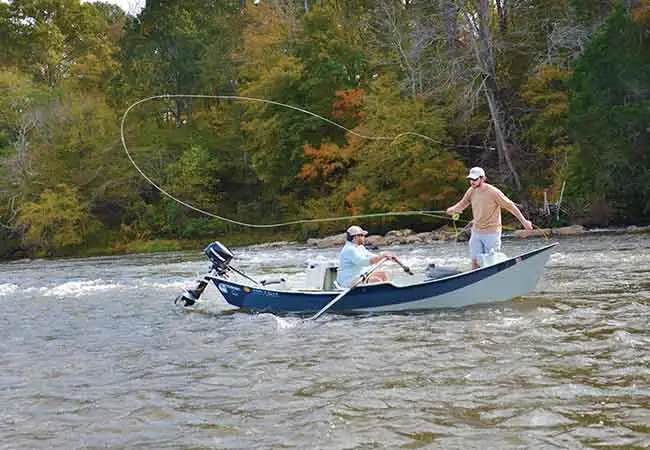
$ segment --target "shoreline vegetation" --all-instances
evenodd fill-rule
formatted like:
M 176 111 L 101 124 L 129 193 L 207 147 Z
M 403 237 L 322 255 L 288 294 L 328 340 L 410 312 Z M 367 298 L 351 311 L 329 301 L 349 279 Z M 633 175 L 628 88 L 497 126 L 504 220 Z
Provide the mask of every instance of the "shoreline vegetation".
M 620 1 L 605 0 L 541 2 L 442 1 L 438 2 L 336 1 L 147 2 L 136 16 L 106 2 L 36 0 L 0 2 L 0 260 L 98 256 L 202 249 L 216 238 L 233 248 L 274 241 L 301 242 L 305 245 L 341 245 L 340 233 L 360 216 L 374 246 L 455 240 L 466 221 L 433 214 L 457 202 L 468 188 L 466 176 L 471 166 L 484 167 L 488 181 L 517 203 L 527 217 L 540 226 L 620 226 L 650 223 L 650 89 L 646 89 L 650 67 L 650 0 Z M 546 235 L 578 234 L 587 230 L 552 228 Z M 387 216 L 377 211 L 417 212 L 421 214 Z M 343 220 L 337 223 L 295 219 L 303 217 Z
M 436 242 L 443 242 L 454 241 L 463 242 L 469 239 L 469 231 L 465 229 L 454 232 L 443 228 L 427 232 L 415 232 L 410 229 L 405 229 L 389 231 L 385 235 L 369 234 L 365 240 L 368 245 L 374 247 L 382 247 L 398 245 L 421 244 L 430 244 Z M 623 228 L 596 228 L 588 229 L 581 225 L 571 225 L 566 227 L 548 228 L 537 228 L 530 231 L 526 230 L 504 231 L 502 236 L 503 240 L 516 239 L 525 239 L 535 237 L 568 237 L 598 234 L 650 234 L 650 225 L 644 226 L 630 226 Z M 244 248 L 268 248 L 286 246 L 293 246 L 326 248 L 342 246 L 345 242 L 345 232 L 320 238 L 308 238 L 306 242 L 288 241 L 278 241 L 249 245 Z
M 171 252 L 176 251 L 193 251 L 200 252 L 209 244 L 208 240 L 199 239 L 195 240 L 154 239 L 133 241 L 108 248 L 94 248 L 72 254 L 62 255 L 41 255 L 32 257 L 0 259 L 0 263 L 25 260 L 40 259 L 85 258 Z M 370 248 L 377 248 L 404 245 L 425 245 L 450 241 L 463 242 L 468 241 L 470 234 L 469 227 L 450 230 L 447 226 L 430 231 L 418 232 L 408 228 L 392 230 L 383 234 L 369 234 L 365 241 Z M 336 248 L 345 244 L 345 233 L 340 233 L 303 239 L 268 240 L 262 239 L 255 239 L 240 233 L 234 233 L 229 237 L 216 236 L 210 242 L 215 240 L 222 241 L 227 246 L 234 249 L 257 249 L 287 247 Z M 502 240 L 508 240 L 544 237 L 548 239 L 595 235 L 650 234 L 650 225 L 607 228 L 587 228 L 581 225 L 571 225 L 563 227 L 539 228 L 529 231 L 521 229 L 503 231 Z M 258 243 L 251 243 L 252 239 Z

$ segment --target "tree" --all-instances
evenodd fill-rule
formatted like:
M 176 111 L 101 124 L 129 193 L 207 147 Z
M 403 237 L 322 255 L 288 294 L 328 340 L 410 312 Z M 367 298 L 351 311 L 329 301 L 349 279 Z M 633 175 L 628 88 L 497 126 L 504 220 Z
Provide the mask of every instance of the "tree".
M 46 190 L 42 193 L 37 201 L 26 203 L 21 207 L 19 225 L 25 228 L 24 239 L 26 244 L 37 249 L 44 254 L 50 255 L 56 250 L 82 244 L 88 225 L 87 206 L 77 198 L 75 189 L 63 184 L 52 190 Z
M 217 92 L 228 86 L 233 81 L 231 67 L 225 56 L 235 44 L 238 20 L 238 6 L 227 0 L 216 1 L 198 0 L 148 1 L 138 17 L 128 23 L 127 30 L 121 44 L 122 79 L 129 84 L 134 96 L 169 93 L 174 94 L 189 94 L 206 93 L 201 89 L 205 86 L 207 92 Z M 176 127 L 180 128 L 182 124 L 182 113 L 187 111 L 187 121 L 191 123 L 191 101 L 177 97 L 175 111 Z M 216 85 L 205 83 L 221 83 Z
M 242 82 L 241 95 L 267 99 L 305 109 L 327 119 L 331 118 L 338 91 L 356 88 L 360 79 L 367 78 L 366 65 L 355 35 L 337 24 L 337 12 L 331 9 L 315 7 L 298 19 L 290 8 L 284 9 L 280 6 L 261 4 L 254 8 L 248 8 L 249 23 L 243 35 L 242 47 L 237 56 Z M 316 117 L 274 105 L 252 103 L 246 105 L 246 150 L 251 156 L 251 164 L 267 189 L 265 193 L 276 200 L 272 204 L 276 211 L 292 202 L 294 207 L 307 193 L 298 175 L 306 160 L 304 152 L 305 145 L 317 148 L 326 143 L 342 144 L 344 140 L 342 130 Z
M 376 78 L 361 101 L 361 122 L 353 131 L 371 136 L 375 139 L 364 139 L 354 136 L 349 137 L 346 146 L 322 146 L 318 149 L 307 148 L 306 154 L 312 160 L 303 167 L 303 176 L 308 181 L 314 182 L 320 189 L 319 194 L 306 203 L 314 215 L 333 214 L 343 215 L 386 211 L 441 208 L 453 200 L 461 188 L 458 183 L 466 171 L 464 165 L 457 161 L 455 153 L 446 151 L 443 144 L 446 140 L 446 124 L 434 105 L 429 105 L 421 98 L 403 98 L 393 88 L 395 81 L 391 75 Z M 398 136 L 405 130 L 416 132 L 421 136 L 407 135 Z
M 2 203 L 0 207 L 0 216 L 3 226 L 13 231 L 18 209 L 22 202 L 29 198 L 34 191 L 33 183 L 36 177 L 34 167 L 35 161 L 34 148 L 38 145 L 38 140 L 35 136 L 43 121 L 43 110 L 50 98 L 48 91 L 35 85 L 30 76 L 15 69 L 0 71 L 0 199 Z
M 73 78 L 83 78 L 88 83 L 96 85 L 99 79 L 107 77 L 114 68 L 111 63 L 112 46 L 103 10 L 90 4 L 80 4 L 79 0 L 14 0 L 1 12 L 7 15 L 0 23 L 2 34 L 6 36 L 6 41 L 3 45 L 3 59 L 10 61 L 23 71 L 33 74 L 36 81 L 42 82 L 51 88 L 60 86 L 63 81 Z
M 524 130 L 521 136 L 530 147 L 536 149 L 534 160 L 528 161 L 524 173 L 527 177 L 532 190 L 531 199 L 541 203 L 545 192 L 550 188 L 551 192 L 558 196 L 561 191 L 561 187 L 569 175 L 569 162 L 576 150 L 575 146 L 569 137 L 568 126 L 567 122 L 570 98 L 570 91 L 569 82 L 572 72 L 556 66 L 549 65 L 540 67 L 536 73 L 532 74 L 522 88 L 521 95 L 528 108 L 528 113 L 521 118 Z
M 602 224 L 614 220 L 632 224 L 650 218 L 650 189 L 647 182 L 647 174 L 650 167 L 649 132 L 647 125 L 650 121 L 650 91 L 646 85 L 650 75 L 650 41 L 648 37 L 648 28 L 634 22 L 626 8 L 618 7 L 607 20 L 601 31 L 589 44 L 576 66 L 571 82 L 573 91 L 569 111 L 569 127 L 572 137 L 578 145 L 578 151 L 572 163 L 572 177 L 568 194 L 576 207 L 581 206 L 589 219 Z

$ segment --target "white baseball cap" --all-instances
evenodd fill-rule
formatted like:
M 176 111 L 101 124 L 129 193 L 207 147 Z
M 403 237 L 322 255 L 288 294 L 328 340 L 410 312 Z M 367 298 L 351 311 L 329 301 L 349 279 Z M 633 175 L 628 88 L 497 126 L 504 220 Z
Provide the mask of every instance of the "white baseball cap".
M 361 226 L 354 225 L 350 226 L 347 230 L 347 234 L 352 237 L 358 235 L 364 235 L 364 236 L 368 234 L 368 232 L 360 227 Z
M 470 179 L 475 180 L 481 177 L 486 177 L 485 172 L 482 168 L 478 167 L 472 167 L 469 172 L 469 173 L 466 178 Z

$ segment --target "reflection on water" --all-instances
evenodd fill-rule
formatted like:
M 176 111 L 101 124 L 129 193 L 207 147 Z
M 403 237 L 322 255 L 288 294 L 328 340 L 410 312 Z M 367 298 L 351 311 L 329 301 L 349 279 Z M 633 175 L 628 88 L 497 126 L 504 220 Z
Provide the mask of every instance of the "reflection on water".
M 597 236 L 562 240 L 550 260 L 542 282 L 530 297 L 496 305 L 416 314 L 353 316 L 326 315 L 314 323 L 266 314 L 186 312 L 173 307 L 173 298 L 208 266 L 199 252 L 53 261 L 23 261 L 0 265 L 0 404 L 0 448 L 344 448 L 647 448 L 650 444 L 650 236 Z M 252 275 L 273 273 L 300 282 L 305 261 L 310 258 L 335 259 L 337 250 L 285 249 L 235 250 L 237 266 Z M 428 263 L 466 265 L 466 245 L 447 243 L 418 248 L 410 246 L 391 248 L 415 271 L 423 271 Z M 506 241 L 506 253 L 513 254 L 541 245 L 543 241 Z

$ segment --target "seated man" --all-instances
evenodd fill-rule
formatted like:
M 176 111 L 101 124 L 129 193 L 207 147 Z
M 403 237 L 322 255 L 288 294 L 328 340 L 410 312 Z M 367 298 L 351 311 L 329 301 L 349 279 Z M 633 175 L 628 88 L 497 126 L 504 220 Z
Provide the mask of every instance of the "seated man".
M 342 287 L 347 288 L 357 281 L 359 276 L 367 270 L 370 266 L 378 263 L 384 259 L 394 259 L 393 255 L 389 253 L 378 255 L 372 253 L 364 247 L 365 236 L 369 233 L 358 226 L 354 225 L 348 228 L 346 232 L 346 242 L 339 256 L 339 260 L 337 280 L 337 284 Z M 385 282 L 389 280 L 389 274 L 383 271 L 374 271 L 369 276 L 365 283 L 370 283 Z

